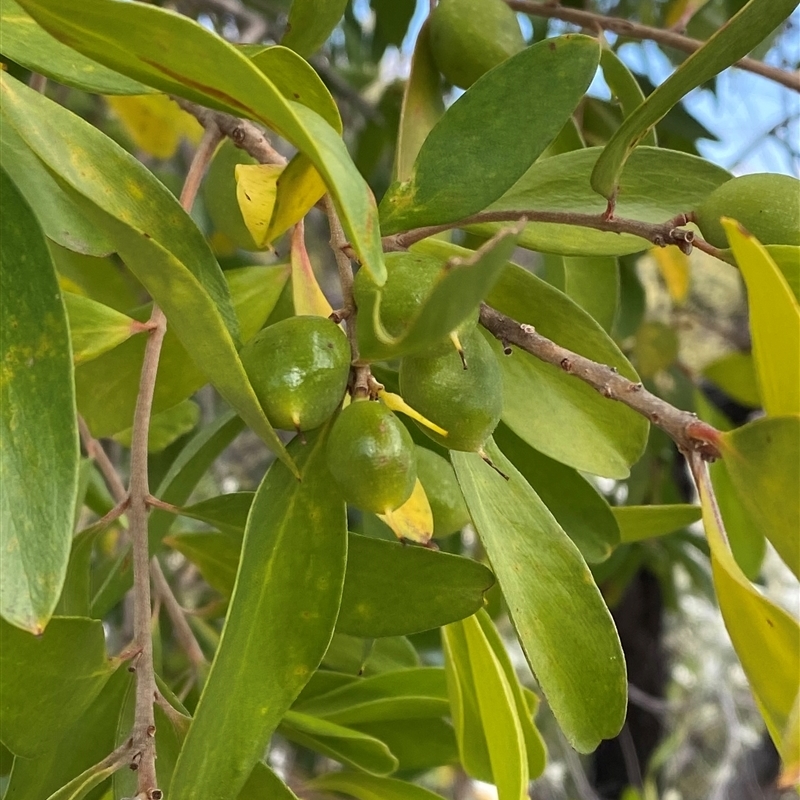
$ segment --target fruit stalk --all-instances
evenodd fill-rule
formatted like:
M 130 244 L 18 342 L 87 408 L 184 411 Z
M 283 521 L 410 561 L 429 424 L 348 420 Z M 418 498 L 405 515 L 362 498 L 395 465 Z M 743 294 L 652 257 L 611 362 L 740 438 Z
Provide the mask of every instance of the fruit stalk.
M 514 357 L 510 345 L 514 345 L 536 357 L 586 382 L 606 398 L 621 402 L 644 416 L 653 424 L 661 428 L 673 439 L 680 450 L 687 457 L 692 453 L 697 453 L 705 460 L 715 460 L 721 456 L 718 446 L 720 432 L 700 419 L 694 414 L 675 407 L 645 389 L 642 383 L 636 383 L 620 375 L 614 368 L 598 363 L 566 349 L 536 332 L 533 326 L 520 323 L 485 304 L 481 304 L 480 323 L 502 343 L 507 355 Z

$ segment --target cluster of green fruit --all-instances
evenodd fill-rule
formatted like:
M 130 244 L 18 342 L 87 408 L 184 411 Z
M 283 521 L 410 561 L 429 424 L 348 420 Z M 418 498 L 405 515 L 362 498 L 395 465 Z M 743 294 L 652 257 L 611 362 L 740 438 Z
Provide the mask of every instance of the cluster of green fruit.
M 462 527 L 469 520 L 449 461 L 431 450 L 415 445 L 407 427 L 383 401 L 355 396 L 339 414 L 331 429 L 327 446 L 328 467 L 345 500 L 355 507 L 384 516 L 408 501 L 419 479 L 431 505 L 434 535 L 447 535 Z M 346 335 L 333 321 L 322 317 L 294 316 L 262 330 L 242 349 L 241 358 L 259 400 L 273 427 L 302 433 L 320 426 L 338 411 L 344 401 L 350 373 L 350 350 Z M 433 426 L 414 421 L 436 443 L 452 450 L 479 451 L 498 424 L 502 409 L 502 378 L 494 352 L 477 327 L 477 312 L 440 343 L 406 354 L 399 362 L 399 384 L 404 403 Z M 383 326 L 393 335 L 400 334 L 419 309 L 444 270 L 440 260 L 404 253 L 387 255 L 388 282 L 380 290 L 365 271 L 358 272 L 354 296 L 359 304 L 378 292 Z

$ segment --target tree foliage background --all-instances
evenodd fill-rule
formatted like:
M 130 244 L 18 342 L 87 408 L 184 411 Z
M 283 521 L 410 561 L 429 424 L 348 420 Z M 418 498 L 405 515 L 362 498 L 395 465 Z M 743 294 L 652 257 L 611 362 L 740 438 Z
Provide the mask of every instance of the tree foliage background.
M 770 174 L 762 188 L 712 204 L 716 191 L 753 162 L 796 175 L 799 162 L 797 9 L 785 0 L 568 3 L 495 2 L 388 0 L 187 0 L 151 4 L 96 0 L 0 0 L 2 71 L 0 138 L 2 377 L 0 568 L 0 790 L 4 798 L 409 798 L 742 798 L 795 796 L 800 768 L 800 643 L 797 577 L 800 570 L 800 203 L 797 180 Z M 365 509 L 389 485 L 376 473 L 356 474 L 357 502 L 345 488 L 352 467 L 327 445 L 343 412 L 343 385 L 320 427 L 278 432 L 257 377 L 276 352 L 254 356 L 258 331 L 306 317 L 330 317 L 347 332 L 349 405 L 377 407 L 406 427 L 418 479 L 399 507 Z M 728 154 L 693 111 L 716 100 L 720 116 L 736 119 L 730 75 L 758 82 L 740 104 L 770 124 L 742 134 Z M 465 389 L 449 397 L 427 379 L 433 353 L 447 352 Z M 488 22 L 504 11 L 521 43 L 497 56 Z M 311 342 L 283 337 L 282 345 L 298 365 L 310 359 Z M 492 397 L 503 407 L 485 431 L 477 421 Z M 486 57 L 470 87 L 449 81 Z M 463 422 L 477 443 L 454 447 Z M 450 428 L 450 439 L 430 437 L 430 422 Z M 467 370 L 447 336 L 457 330 Z M 442 44 L 459 27 L 467 39 Z

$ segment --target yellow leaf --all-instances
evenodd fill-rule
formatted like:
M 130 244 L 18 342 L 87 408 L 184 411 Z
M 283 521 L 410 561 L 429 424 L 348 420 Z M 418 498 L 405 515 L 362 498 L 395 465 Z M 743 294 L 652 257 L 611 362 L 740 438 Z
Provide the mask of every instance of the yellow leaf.
M 378 392 L 380 399 L 393 411 L 400 412 L 422 424 L 440 435 L 445 437 L 448 435 L 447 431 L 429 420 L 406 403 L 400 395 L 380 389 Z
M 681 29 L 685 27 L 691 17 L 706 4 L 709 0 L 671 0 L 668 5 L 664 18 L 664 27 L 671 27 L 678 25 Z
M 172 157 L 175 153 L 181 138 L 186 138 L 196 144 L 202 135 L 202 128 L 196 119 L 182 109 L 165 95 L 152 94 L 135 96 L 106 96 L 106 102 L 118 118 L 137 147 L 156 158 L 165 159 Z
M 331 306 L 321 289 L 314 273 L 306 248 L 304 238 L 304 226 L 302 220 L 295 225 L 291 240 L 291 270 L 293 299 L 295 314 L 299 316 L 310 315 L 329 317 L 333 311 Z
M 688 257 L 676 247 L 671 246 L 666 248 L 656 247 L 650 250 L 651 254 L 655 260 L 667 288 L 669 295 L 676 304 L 683 304 L 687 298 L 690 282 L 690 263 Z
M 411 495 L 405 503 L 395 510 L 379 516 L 393 531 L 398 538 L 425 544 L 429 542 L 433 533 L 433 518 L 431 508 L 426 494 L 421 482 L 417 479 Z
M 798 693 L 790 716 L 789 722 L 783 736 L 784 748 L 783 759 L 784 765 L 778 780 L 778 788 L 785 788 L 797 787 L 800 783 L 800 693 Z
M 734 220 L 723 217 L 722 221 L 734 255 L 747 287 L 753 352 L 761 396 L 767 416 L 800 414 L 800 306 L 783 274 L 763 246 Z
M 326 187 L 321 177 L 309 159 L 302 154 L 297 154 L 284 169 L 277 186 L 277 194 L 267 236 L 269 242 L 273 241 L 304 217 L 326 192 Z
M 284 168 L 278 165 L 262 164 L 252 165 L 240 164 L 235 167 L 235 175 L 237 184 L 236 195 L 243 219 L 257 247 L 266 249 L 270 240 L 268 235 L 270 222 L 274 211 L 277 193 L 277 182 Z
M 787 766 L 793 758 L 786 750 L 784 734 L 789 728 L 800 684 L 800 627 L 793 617 L 759 593 L 738 566 L 728 546 L 722 518 L 712 489 L 706 463 L 695 457 L 693 463 L 703 514 L 703 521 L 711 552 L 713 578 L 721 613 L 732 642 L 766 723 L 769 733 Z

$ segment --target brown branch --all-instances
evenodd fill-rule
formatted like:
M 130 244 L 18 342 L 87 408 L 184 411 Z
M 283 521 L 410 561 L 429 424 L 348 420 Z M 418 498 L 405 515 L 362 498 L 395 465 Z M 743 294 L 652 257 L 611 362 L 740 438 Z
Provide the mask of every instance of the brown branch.
M 157 696 L 150 625 L 151 617 L 150 559 L 148 542 L 149 488 L 148 465 L 148 435 L 159 360 L 167 324 L 166 318 L 159 306 L 154 304 L 150 319 L 152 326 L 145 349 L 132 429 L 129 492 L 130 504 L 128 513 L 133 555 L 134 638 L 135 646 L 140 652 L 136 666 L 135 718 L 132 735 L 135 762 L 137 770 L 138 797 L 142 800 L 159 800 L 164 794 L 157 787 L 156 767 L 154 702 Z M 210 121 L 189 168 L 180 199 L 184 209 L 190 212 L 203 174 L 223 136 L 220 129 Z
M 665 247 L 669 245 L 676 246 L 688 255 L 694 246 L 722 260 L 726 260 L 722 251 L 695 236 L 694 232 L 683 227 L 691 220 L 688 214 L 680 214 L 665 223 L 652 223 L 620 217 L 574 212 L 524 210 L 506 210 L 502 211 L 484 211 L 451 223 L 423 227 L 383 237 L 382 242 L 385 251 L 404 250 L 417 242 L 443 231 L 484 223 L 518 221 L 552 223 L 584 227 L 606 232 L 632 234 L 648 241 L 655 246 Z
M 509 345 L 513 345 L 587 383 L 606 398 L 621 402 L 644 416 L 653 424 L 665 431 L 676 443 L 679 449 L 686 455 L 697 452 L 705 461 L 721 457 L 717 444 L 720 434 L 716 429 L 700 420 L 692 413 L 678 409 L 650 392 L 640 383 L 635 383 L 619 374 L 615 368 L 598 363 L 566 349 L 536 332 L 533 326 L 518 322 L 485 304 L 481 304 L 480 323 L 502 343 L 508 355 L 512 353 Z
M 99 441 L 92 436 L 87 424 L 81 415 L 78 415 L 78 425 L 81 440 L 89 458 L 93 459 L 98 467 L 116 503 L 121 504 L 127 500 L 128 494 L 116 469 Z
M 706 42 L 688 37 L 673 30 L 661 29 L 634 22 L 623 18 L 611 17 L 579 9 L 563 7 L 557 2 L 540 3 L 529 0 L 505 0 L 508 6 L 516 11 L 539 17 L 559 19 L 592 30 L 599 29 L 612 32 L 623 37 L 642 40 L 651 40 L 663 45 L 691 54 L 700 49 Z M 772 66 L 753 58 L 745 57 L 733 64 L 746 71 L 763 76 L 799 93 L 800 91 L 800 75 Z

